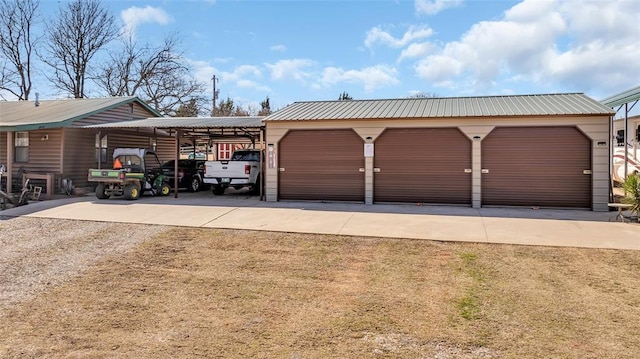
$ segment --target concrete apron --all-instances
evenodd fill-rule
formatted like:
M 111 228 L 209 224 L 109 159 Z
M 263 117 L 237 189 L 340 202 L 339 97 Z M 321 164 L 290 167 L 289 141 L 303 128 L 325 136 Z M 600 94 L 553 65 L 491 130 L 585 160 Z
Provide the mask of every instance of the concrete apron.
M 209 194 L 180 194 L 181 198 L 165 197 L 143 197 L 136 201 L 128 201 L 120 199 L 98 200 L 94 196 L 75 197 L 31 203 L 26 206 L 0 211 L 0 217 L 6 218 L 22 216 L 50 218 L 197 227 L 341 235 L 507 244 L 640 250 L 640 224 L 615 222 L 616 212 L 594 212 L 583 210 L 556 210 L 517 208 L 487 208 L 475 209 L 466 207 L 331 203 L 297 202 L 262 202 L 253 197 L 239 195 L 214 197 Z

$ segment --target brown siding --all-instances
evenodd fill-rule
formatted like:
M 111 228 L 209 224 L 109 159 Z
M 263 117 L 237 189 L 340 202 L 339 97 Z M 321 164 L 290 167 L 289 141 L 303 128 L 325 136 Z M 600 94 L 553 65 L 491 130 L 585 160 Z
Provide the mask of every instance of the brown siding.
M 3 164 L 7 165 L 7 148 L 6 150 L 7 142 L 7 133 L 5 132 L 0 132 L 0 164 Z
M 584 170 L 591 170 L 591 142 L 584 134 L 574 127 L 500 127 L 493 130 L 482 142 L 482 168 L 489 171 L 482 174 L 482 205 L 498 205 L 587 208 L 591 206 L 591 175 L 582 174 Z
M 374 201 L 381 202 L 439 203 L 446 204 L 471 204 L 471 173 L 465 173 L 465 169 L 471 169 L 471 141 L 456 128 L 403 128 L 401 129 L 387 129 L 375 142 L 374 167 L 381 171 L 374 173 Z
M 95 142 L 96 130 L 66 128 L 64 131 L 64 160 L 63 169 L 61 177 L 72 179 L 73 183 L 76 187 L 85 187 L 90 185 L 87 180 L 87 169 L 94 168 L 98 165 L 95 160 Z
M 14 169 L 23 166 L 27 172 L 49 173 L 53 173 L 57 174 L 61 173 L 62 155 L 62 129 L 52 129 L 32 131 L 29 132 L 29 159 L 28 163 L 14 163 Z M 43 140 L 43 136 L 46 136 L 47 140 Z
M 281 141 L 279 145 L 279 167 L 285 169 L 279 173 L 279 193 L 281 199 L 298 200 L 328 200 L 351 201 L 364 201 L 364 174 L 358 170 L 364 168 L 363 145 L 362 139 L 352 129 L 341 130 L 292 130 Z
M 141 136 L 133 134 L 114 133 L 110 133 L 108 136 L 108 154 L 107 156 L 109 160 L 112 158 L 112 153 L 115 148 L 151 148 L 151 141 L 149 137 Z
M 171 137 L 158 137 L 156 141 L 156 153 L 161 161 L 163 163 L 167 161 L 171 160 L 175 158 L 175 139 Z
M 76 127 L 95 124 L 99 124 L 117 122 L 129 120 L 140 119 L 152 117 L 156 117 L 153 113 L 149 111 L 141 105 L 137 103 L 133 103 L 133 113 L 130 112 L 130 104 L 126 104 L 119 107 L 98 113 L 73 123 L 73 126 Z

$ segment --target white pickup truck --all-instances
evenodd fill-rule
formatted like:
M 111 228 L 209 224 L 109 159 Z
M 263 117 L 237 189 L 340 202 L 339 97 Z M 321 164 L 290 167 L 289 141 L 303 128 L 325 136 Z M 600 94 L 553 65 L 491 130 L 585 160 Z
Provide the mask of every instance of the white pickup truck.
M 222 195 L 228 187 L 239 189 L 246 187 L 250 187 L 253 193 L 259 193 L 261 165 L 260 164 L 260 150 L 254 149 L 244 149 L 235 151 L 229 160 L 213 161 L 205 161 L 203 182 L 211 185 L 212 191 L 215 195 Z

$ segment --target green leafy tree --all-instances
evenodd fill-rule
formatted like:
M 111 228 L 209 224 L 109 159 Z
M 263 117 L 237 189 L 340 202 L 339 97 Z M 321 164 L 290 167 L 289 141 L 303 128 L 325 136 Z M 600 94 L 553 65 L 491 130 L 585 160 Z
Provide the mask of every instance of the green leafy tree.
M 212 112 L 212 117 L 219 117 L 232 116 L 234 113 L 235 109 L 235 105 L 233 100 L 228 97 L 227 98 L 226 100 L 220 100 L 218 104 L 218 106 L 216 106 Z
M 271 110 L 269 97 L 267 96 L 265 100 L 261 102 L 261 109 L 258 113 L 258 116 L 267 116 L 271 114 L 272 112 Z
M 192 99 L 186 103 L 181 104 L 175 112 L 175 117 L 197 117 L 199 112 L 198 107 L 198 103 L 196 99 Z

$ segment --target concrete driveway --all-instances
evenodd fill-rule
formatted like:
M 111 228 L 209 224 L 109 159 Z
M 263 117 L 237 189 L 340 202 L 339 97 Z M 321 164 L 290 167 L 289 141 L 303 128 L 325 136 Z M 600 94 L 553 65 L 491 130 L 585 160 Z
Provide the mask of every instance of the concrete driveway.
M 298 202 L 261 202 L 256 198 L 237 193 L 214 197 L 210 192 L 192 193 L 180 193 L 178 198 L 142 196 L 137 202 L 120 199 L 98 200 L 91 194 L 80 197 L 70 197 L 31 203 L 26 206 L 0 211 L 0 216 L 5 219 L 18 216 L 181 226 L 344 235 L 490 243 L 640 250 L 640 226 L 636 223 L 625 223 L 615 222 L 616 212 L 594 212 L 583 210 L 556 210 L 517 208 L 491 208 L 473 209 L 467 207 L 400 205 Z

